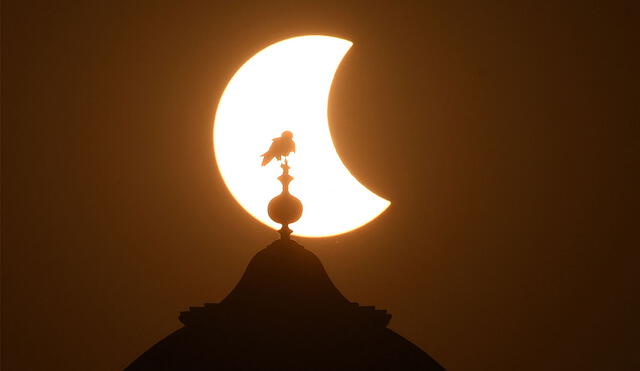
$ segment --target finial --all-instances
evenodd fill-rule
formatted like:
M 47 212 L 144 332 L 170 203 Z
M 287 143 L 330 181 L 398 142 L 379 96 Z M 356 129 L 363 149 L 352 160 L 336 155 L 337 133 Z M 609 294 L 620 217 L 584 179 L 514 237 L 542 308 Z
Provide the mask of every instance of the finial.
M 294 178 L 289 175 L 289 168 L 287 157 L 291 152 L 295 153 L 295 145 L 292 132 L 285 130 L 279 138 L 274 138 L 268 151 L 262 154 L 263 159 L 262 166 L 266 166 L 271 160 L 275 158 L 279 161 L 284 157 L 284 162 L 280 165 L 283 171 L 278 178 L 282 185 L 282 190 L 281 194 L 275 197 L 269 202 L 268 209 L 268 213 L 271 219 L 283 226 L 279 231 L 282 240 L 289 240 L 292 232 L 288 225 L 295 222 L 301 217 L 302 211 L 302 205 L 301 201 L 289 193 L 289 184 Z
M 289 184 L 294 178 L 289 173 L 289 166 L 286 157 L 281 167 L 283 172 L 278 178 L 282 185 L 282 190 L 281 194 L 273 198 L 268 205 L 268 213 L 271 219 L 283 226 L 279 231 L 282 240 L 289 240 L 292 232 L 288 225 L 298 220 L 301 216 L 303 208 L 300 200 L 289 193 Z

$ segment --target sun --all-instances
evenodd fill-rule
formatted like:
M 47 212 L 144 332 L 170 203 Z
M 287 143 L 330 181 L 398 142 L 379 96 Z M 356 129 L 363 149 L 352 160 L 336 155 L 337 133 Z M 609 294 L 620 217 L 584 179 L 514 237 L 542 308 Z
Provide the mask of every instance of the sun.
M 281 185 L 276 179 L 282 169 L 273 163 L 265 167 L 260 167 L 261 155 L 269 146 L 272 139 L 286 130 L 293 131 L 297 152 L 290 156 L 291 175 L 295 178 L 290 187 L 291 192 L 303 202 L 304 210 L 301 219 L 291 226 L 294 235 L 308 237 L 325 237 L 345 233 L 365 225 L 377 217 L 389 206 L 390 202 L 376 195 L 365 187 L 350 173 L 337 154 L 330 133 L 327 110 L 331 86 L 336 69 L 352 45 L 350 41 L 328 36 L 310 35 L 283 40 L 264 49 L 248 60 L 231 79 L 221 97 L 215 117 L 213 133 L 214 152 L 217 164 L 226 185 L 237 202 L 256 219 L 274 229 L 280 228 L 267 215 L 267 203 L 280 192 Z

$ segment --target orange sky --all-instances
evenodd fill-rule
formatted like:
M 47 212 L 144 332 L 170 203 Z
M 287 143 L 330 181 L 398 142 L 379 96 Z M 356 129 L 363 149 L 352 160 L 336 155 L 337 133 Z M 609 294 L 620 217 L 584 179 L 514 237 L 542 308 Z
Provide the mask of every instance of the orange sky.
M 112 370 L 121 368 L 179 325 L 177 314 L 191 305 L 220 301 L 234 286 L 252 256 L 278 236 L 238 207 L 217 172 L 211 146 L 211 124 L 217 101 L 231 76 L 249 57 L 277 40 L 301 34 L 330 34 L 355 42 L 336 73 L 330 97 L 331 134 L 343 163 L 369 190 L 394 203 L 380 218 L 363 228 L 338 238 L 299 240 L 319 257 L 336 285 L 349 300 L 388 309 L 393 316 L 390 327 L 422 348 L 450 370 L 596 370 L 637 368 L 637 212 L 631 212 L 639 186 L 633 182 L 638 145 L 632 130 L 638 123 L 637 23 L 624 5 L 511 4 L 392 2 L 387 3 L 225 2 L 53 2 L 3 1 L 2 22 L 2 368 L 8 370 Z

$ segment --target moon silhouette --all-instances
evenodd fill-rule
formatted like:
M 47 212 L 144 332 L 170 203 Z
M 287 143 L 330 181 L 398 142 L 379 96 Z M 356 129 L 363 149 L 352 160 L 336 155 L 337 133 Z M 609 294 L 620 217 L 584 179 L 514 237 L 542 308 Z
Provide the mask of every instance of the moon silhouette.
M 329 94 L 335 71 L 352 44 L 347 40 L 326 36 L 312 35 L 291 38 L 272 44 L 249 59 L 233 76 L 223 93 L 217 109 L 213 132 L 214 151 L 217 164 L 226 185 L 237 202 L 256 219 L 275 230 L 280 227 L 268 217 L 267 208 L 269 201 L 281 192 L 281 185 L 276 179 L 282 170 L 275 163 L 261 168 L 259 156 L 269 147 L 271 140 L 286 130 L 293 131 L 297 152 L 288 159 L 294 179 L 290 186 L 291 192 L 303 202 L 304 212 L 300 220 L 291 226 L 295 235 L 306 237 L 324 237 L 342 234 L 363 226 L 378 217 L 391 203 L 378 196 L 359 183 L 341 161 L 332 141 L 327 114 Z

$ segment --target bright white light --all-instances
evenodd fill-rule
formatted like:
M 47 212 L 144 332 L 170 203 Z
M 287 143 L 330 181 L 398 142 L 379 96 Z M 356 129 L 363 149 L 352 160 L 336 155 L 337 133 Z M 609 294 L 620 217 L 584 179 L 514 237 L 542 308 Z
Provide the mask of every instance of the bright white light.
M 264 49 L 251 58 L 236 72 L 223 93 L 216 113 L 213 137 L 216 160 L 224 181 L 234 197 L 244 209 L 261 222 L 275 229 L 281 227 L 268 217 L 267 206 L 270 200 L 281 192 L 281 185 L 276 179 L 282 170 L 275 159 L 267 167 L 261 167 L 261 154 L 267 150 L 272 140 L 286 130 L 293 131 L 297 152 L 289 157 L 291 174 L 295 179 L 290 186 L 290 192 L 302 201 L 304 209 L 301 219 L 290 226 L 296 236 L 319 237 L 341 234 L 363 226 L 378 216 L 389 206 L 390 202 L 374 194 L 356 180 L 341 161 L 332 142 L 327 115 L 328 98 L 333 77 L 340 62 L 352 45 L 350 41 L 328 36 L 301 36 L 281 41 Z

